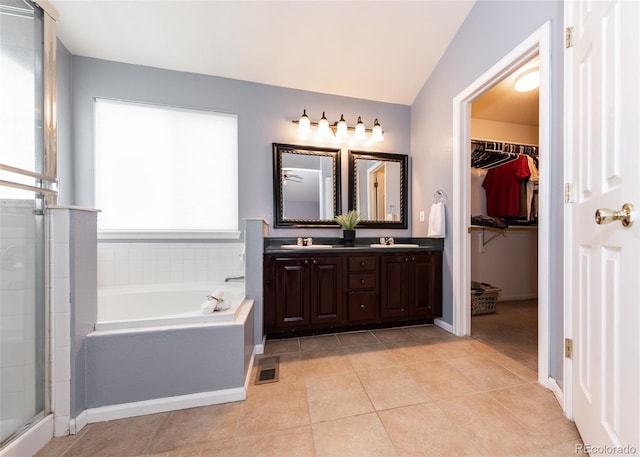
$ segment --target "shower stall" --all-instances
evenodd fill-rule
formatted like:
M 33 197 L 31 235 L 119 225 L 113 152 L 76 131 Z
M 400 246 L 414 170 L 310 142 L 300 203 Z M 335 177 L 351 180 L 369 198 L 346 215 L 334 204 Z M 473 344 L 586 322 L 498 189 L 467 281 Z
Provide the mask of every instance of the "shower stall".
M 47 382 L 48 344 L 46 269 L 45 198 L 55 198 L 55 191 L 51 188 L 56 179 L 47 172 L 45 146 L 48 140 L 45 89 L 44 12 L 36 4 L 26 0 L 0 0 L 0 150 L 0 373 L 0 448 L 5 446 L 48 414 Z

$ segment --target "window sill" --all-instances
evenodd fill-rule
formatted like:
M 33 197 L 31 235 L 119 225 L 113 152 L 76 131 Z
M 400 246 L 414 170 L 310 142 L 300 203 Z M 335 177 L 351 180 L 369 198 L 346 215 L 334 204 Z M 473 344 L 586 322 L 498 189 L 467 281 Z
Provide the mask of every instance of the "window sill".
M 239 239 L 241 235 L 241 231 L 167 231 L 131 230 L 127 231 L 123 230 L 98 230 L 97 236 L 98 240 L 166 240 L 207 240 L 230 239 Z

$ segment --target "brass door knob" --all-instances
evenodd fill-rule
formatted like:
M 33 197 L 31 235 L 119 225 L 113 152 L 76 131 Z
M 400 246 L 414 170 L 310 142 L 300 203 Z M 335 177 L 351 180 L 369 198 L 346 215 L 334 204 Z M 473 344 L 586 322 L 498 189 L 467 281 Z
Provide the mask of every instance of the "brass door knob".
M 597 224 L 601 225 L 620 220 L 624 227 L 630 227 L 633 223 L 635 214 L 633 204 L 625 203 L 620 211 L 611 210 L 602 208 L 597 210 L 595 214 L 595 220 Z

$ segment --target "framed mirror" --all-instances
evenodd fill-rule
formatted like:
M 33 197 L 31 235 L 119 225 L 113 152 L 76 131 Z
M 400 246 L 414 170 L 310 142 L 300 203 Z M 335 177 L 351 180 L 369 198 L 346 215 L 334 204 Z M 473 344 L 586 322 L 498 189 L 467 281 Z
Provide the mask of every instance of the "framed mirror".
M 274 225 L 279 228 L 296 227 L 337 227 L 334 217 L 341 213 L 340 194 L 340 149 L 322 148 L 307 146 L 300 146 L 274 143 L 273 147 Z
M 408 225 L 407 206 L 407 194 L 408 156 L 399 154 L 353 151 L 349 151 L 349 209 L 356 209 L 360 215 L 361 220 L 358 225 L 364 227 L 391 228 L 406 229 Z

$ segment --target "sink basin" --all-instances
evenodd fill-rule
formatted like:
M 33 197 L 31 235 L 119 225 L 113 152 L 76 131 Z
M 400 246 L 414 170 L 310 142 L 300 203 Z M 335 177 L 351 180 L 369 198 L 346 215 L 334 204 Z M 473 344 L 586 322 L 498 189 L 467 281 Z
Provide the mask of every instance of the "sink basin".
M 417 244 L 395 244 L 391 245 L 375 244 L 370 244 L 370 247 L 379 248 L 416 248 L 420 246 Z
M 309 246 L 291 245 L 284 245 L 280 246 L 280 248 L 285 249 L 325 249 L 332 248 L 332 245 L 318 244 L 314 244 Z

